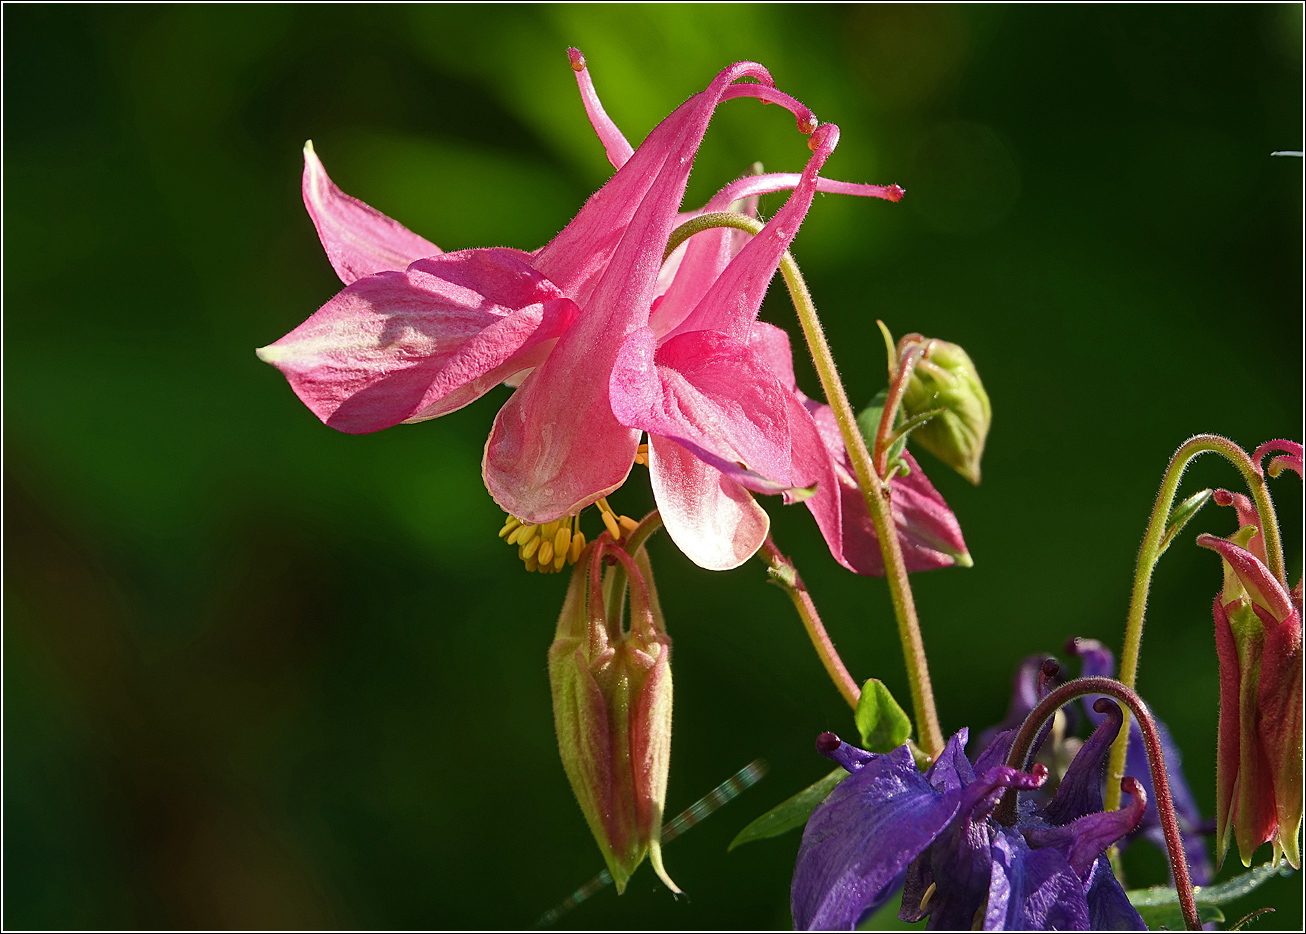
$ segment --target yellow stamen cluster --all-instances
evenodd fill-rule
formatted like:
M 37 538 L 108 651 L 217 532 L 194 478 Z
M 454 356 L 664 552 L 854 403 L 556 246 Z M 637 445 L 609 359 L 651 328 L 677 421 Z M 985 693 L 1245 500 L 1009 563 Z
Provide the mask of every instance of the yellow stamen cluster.
M 641 465 L 648 466 L 648 444 L 644 443 L 639 445 L 635 458 L 635 463 Z
M 560 572 L 564 566 L 575 564 L 586 544 L 586 538 L 579 528 L 579 516 L 570 516 L 544 524 L 532 524 L 510 515 L 498 535 L 509 544 L 517 546 L 519 555 L 527 570 L 547 574 Z M 629 517 L 615 513 L 605 499 L 599 499 L 596 504 L 605 527 L 614 540 L 621 541 L 635 529 L 638 523 Z
M 577 517 L 573 516 L 537 525 L 527 523 L 517 517 L 509 516 L 499 534 L 509 544 L 518 546 L 518 555 L 524 563 L 527 571 L 537 571 L 543 574 L 560 572 L 564 566 L 575 563 L 586 543 L 584 534 L 578 528 Z

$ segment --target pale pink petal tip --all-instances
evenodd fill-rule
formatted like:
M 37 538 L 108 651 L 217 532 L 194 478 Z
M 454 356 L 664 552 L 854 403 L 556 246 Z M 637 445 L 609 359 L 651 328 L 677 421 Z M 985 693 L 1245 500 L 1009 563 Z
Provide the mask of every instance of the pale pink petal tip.
M 305 144 L 302 196 L 328 258 L 342 281 L 347 285 L 367 276 L 386 271 L 402 271 L 415 260 L 441 254 L 440 248 L 363 202 L 344 193 L 331 181 L 310 140 Z

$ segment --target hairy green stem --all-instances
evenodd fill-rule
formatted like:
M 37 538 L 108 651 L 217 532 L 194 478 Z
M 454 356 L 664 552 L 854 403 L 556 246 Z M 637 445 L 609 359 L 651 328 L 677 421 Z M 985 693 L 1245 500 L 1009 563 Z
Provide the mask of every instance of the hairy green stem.
M 1120 665 L 1119 680 L 1132 689 L 1135 684 L 1147 601 L 1153 572 L 1159 558 L 1167 521 L 1171 513 L 1181 478 L 1189 463 L 1199 455 L 1209 452 L 1221 454 L 1239 470 L 1247 484 L 1259 513 L 1270 571 L 1278 579 L 1286 583 L 1282 547 L 1277 520 L 1263 473 L 1242 448 L 1228 439 L 1214 434 L 1201 434 L 1190 438 L 1176 452 L 1170 462 L 1157 497 L 1138 558 Z M 1119 782 L 1123 775 L 1127 751 L 1129 730 L 1129 713 L 1126 709 L 1124 726 L 1112 749 L 1108 773 L 1106 809 L 1116 809 L 1120 802 Z
M 860 688 L 843 663 L 825 629 L 809 593 L 791 560 L 779 551 L 769 534 L 761 547 L 760 554 L 769 565 L 771 578 L 786 590 L 793 603 L 822 664 L 834 684 L 849 705 L 856 711 L 861 695 Z
M 916 723 L 923 748 L 932 757 L 937 757 L 944 745 L 935 706 L 922 637 L 902 553 L 891 512 L 889 487 L 878 476 L 841 382 L 813 302 L 795 261 L 787 251 L 779 265 L 789 291 L 824 393 L 832 409 L 878 537 L 905 660 Z M 691 235 L 712 228 L 729 227 L 757 235 L 764 227 L 757 219 L 730 212 L 703 214 L 682 224 L 670 236 L 665 257 Z
M 624 613 L 628 578 L 628 574 L 623 563 L 618 561 L 609 570 L 604 587 L 604 594 L 608 619 L 615 620 L 619 628 Z M 634 530 L 619 544 L 629 554 L 634 557 L 650 535 L 663 526 L 659 511 L 653 510 L 641 520 Z

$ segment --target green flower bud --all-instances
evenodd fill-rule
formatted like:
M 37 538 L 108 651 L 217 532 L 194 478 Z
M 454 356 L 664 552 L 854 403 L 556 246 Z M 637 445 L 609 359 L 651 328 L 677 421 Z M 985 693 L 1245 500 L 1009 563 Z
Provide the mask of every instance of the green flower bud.
M 976 485 L 980 480 L 980 462 L 991 419 L 990 402 L 971 359 L 960 346 L 939 340 L 929 340 L 913 334 L 903 337 L 898 346 L 899 359 L 910 342 L 925 344 L 925 352 L 916 366 L 903 395 L 901 410 L 906 419 L 941 408 L 947 409 L 915 429 L 911 438 Z
M 661 880 L 676 893 L 680 891 L 666 873 L 661 860 L 660 839 L 670 751 L 672 698 L 669 639 L 666 635 L 646 554 L 641 548 L 635 560 L 605 535 L 585 549 L 576 565 L 548 657 L 555 723 L 563 767 L 619 893 L 647 854 Z M 611 591 L 625 588 L 625 575 L 630 581 L 631 626 L 624 632 L 621 618 L 622 594 Z M 604 586 L 604 559 L 616 559 Z

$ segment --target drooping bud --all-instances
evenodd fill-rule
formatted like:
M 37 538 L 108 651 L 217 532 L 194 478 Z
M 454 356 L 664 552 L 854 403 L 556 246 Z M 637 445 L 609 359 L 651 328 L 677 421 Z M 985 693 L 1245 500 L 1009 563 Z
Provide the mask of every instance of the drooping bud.
M 556 731 L 564 768 L 588 824 L 602 852 L 618 893 L 647 854 L 663 883 L 679 892 L 662 865 L 660 839 L 670 751 L 672 696 L 670 647 L 644 549 L 633 558 L 606 534 L 584 549 L 575 567 L 548 659 Z M 621 619 L 627 576 L 630 584 L 630 628 L 626 632 Z
M 911 343 L 924 344 L 924 352 L 907 384 L 901 403 L 902 414 L 908 419 L 940 409 L 946 410 L 913 430 L 912 438 L 950 467 L 975 484 L 980 482 L 980 463 L 991 420 L 991 405 L 973 363 L 962 347 L 944 341 L 927 339 L 918 334 L 904 335 L 897 345 L 898 360 Z
M 1255 850 L 1265 841 L 1273 844 L 1273 860 L 1285 857 L 1294 868 L 1300 868 L 1298 837 L 1302 821 L 1303 729 L 1302 671 L 1303 661 L 1301 613 L 1285 587 L 1269 571 L 1262 559 L 1247 548 L 1258 529 L 1246 524 L 1230 540 L 1201 534 L 1196 543 L 1219 553 L 1224 564 L 1224 585 L 1214 604 L 1216 645 L 1220 672 L 1220 709 L 1217 749 L 1217 862 L 1221 862 L 1234 839 L 1242 862 L 1249 867 Z

